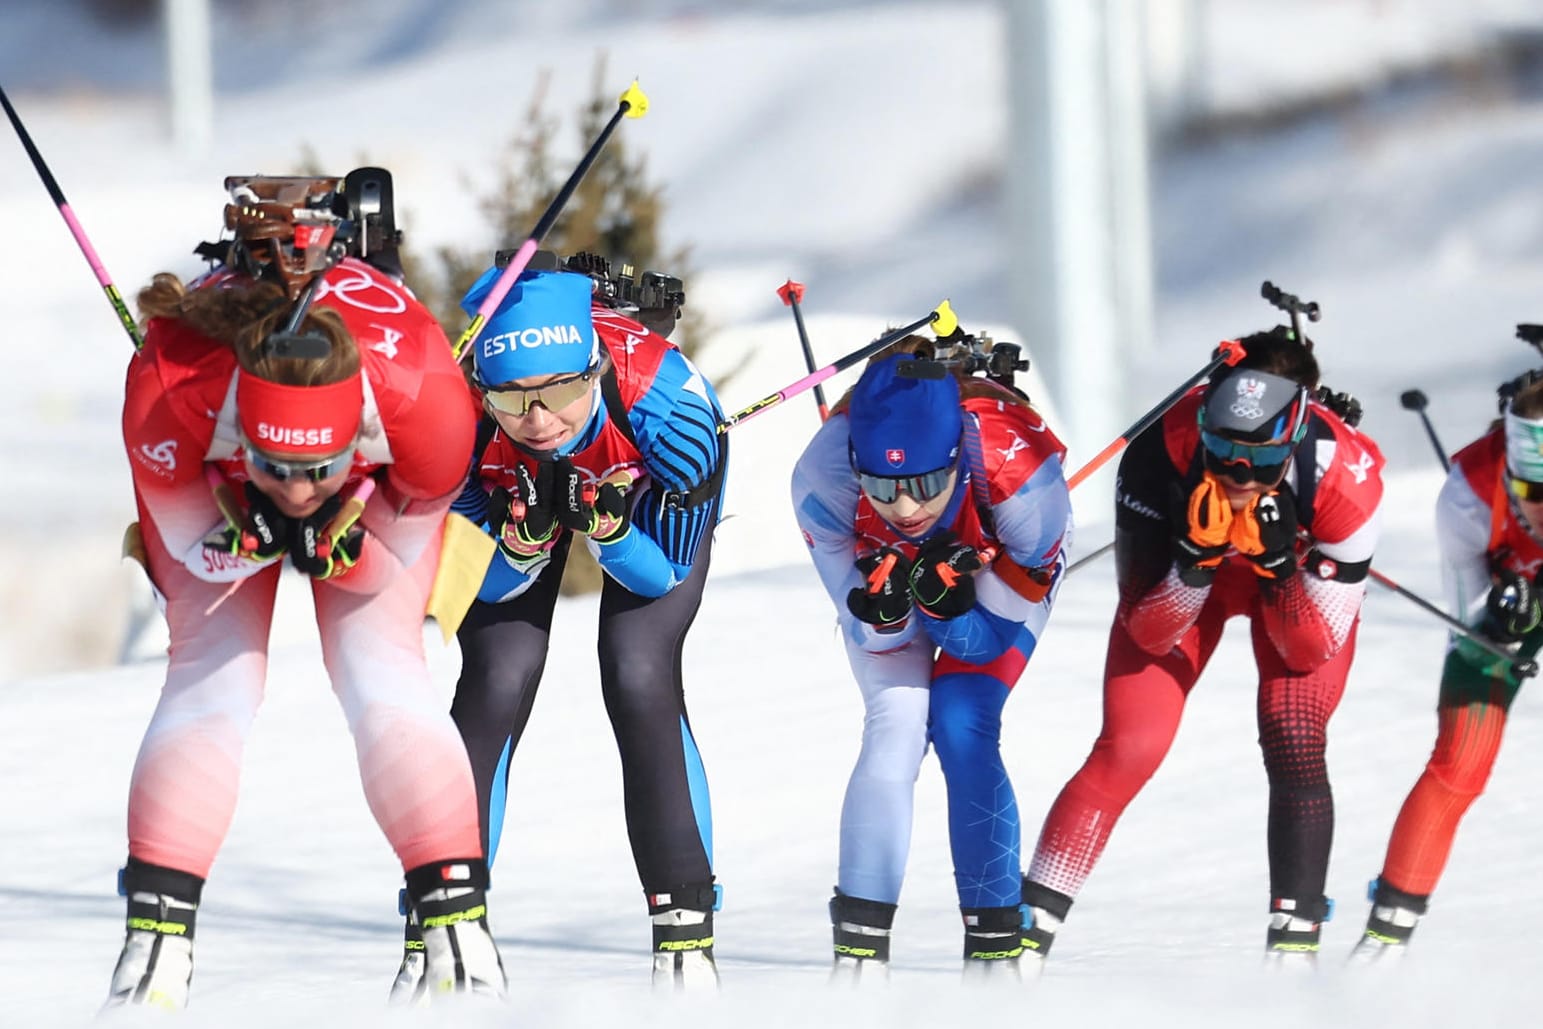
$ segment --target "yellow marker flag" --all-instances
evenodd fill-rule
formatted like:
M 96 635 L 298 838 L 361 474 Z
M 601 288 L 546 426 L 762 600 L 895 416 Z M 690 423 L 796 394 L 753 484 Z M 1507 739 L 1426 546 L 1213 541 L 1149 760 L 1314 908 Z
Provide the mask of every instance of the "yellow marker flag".
M 426 606 L 426 615 L 435 619 L 446 645 L 451 641 L 482 584 L 487 569 L 496 549 L 495 541 L 479 527 L 459 514 L 451 513 L 447 517 L 444 529 L 439 564 Z

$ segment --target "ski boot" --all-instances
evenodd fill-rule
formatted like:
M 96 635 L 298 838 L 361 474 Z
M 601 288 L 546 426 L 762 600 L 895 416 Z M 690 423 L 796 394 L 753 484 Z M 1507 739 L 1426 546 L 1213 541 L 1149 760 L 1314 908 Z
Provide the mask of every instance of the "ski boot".
M 1331 899 L 1321 897 L 1311 901 L 1299 901 L 1288 898 L 1277 898 L 1271 901 L 1271 920 L 1267 931 L 1266 962 L 1279 968 L 1314 970 L 1319 949 L 1321 926 L 1332 918 L 1333 904 Z
M 1402 960 L 1415 927 L 1427 910 L 1429 897 L 1406 893 L 1388 884 L 1379 878 L 1368 884 L 1368 898 L 1373 906 L 1363 935 L 1351 951 L 1350 964 L 1395 963 Z
M 1023 903 L 1028 909 L 1028 926 L 1023 931 L 1024 955 L 1020 962 L 1022 973 L 1027 978 L 1034 979 L 1040 976 L 1056 933 L 1066 918 L 1073 901 L 1071 897 L 1027 879 L 1023 881 L 1022 894 Z
M 833 936 L 834 957 L 830 981 L 859 985 L 865 982 L 888 981 L 891 929 L 897 908 L 895 904 L 861 899 L 845 895 L 837 887 L 829 905 Z
M 412 869 L 406 873 L 406 889 L 422 938 L 423 971 L 421 984 L 414 989 L 426 994 L 426 1003 L 433 1004 L 450 995 L 459 994 L 502 1000 L 507 998 L 507 982 L 497 947 L 488 926 L 485 892 L 488 882 L 487 866 L 483 858 L 448 860 Z
M 1010 907 L 960 908 L 964 926 L 963 971 L 965 980 L 1021 980 L 1020 959 L 1024 951 L 1023 936 L 1025 913 L 1021 906 Z
M 120 891 L 127 899 L 126 934 L 104 1007 L 146 1006 L 178 1011 L 187 1006 L 193 966 L 192 951 L 196 913 L 204 880 L 188 873 L 146 863 L 131 857 L 120 874 Z
M 650 894 L 647 898 L 652 925 L 653 947 L 652 983 L 657 988 L 669 985 L 678 990 L 717 988 L 719 980 L 714 957 L 713 913 L 719 905 L 719 891 L 711 882 L 704 884 L 684 884 L 667 893 Z
M 405 916 L 403 957 L 388 997 L 388 1004 L 395 1006 L 418 1006 L 428 1003 L 428 998 L 424 984 L 425 950 L 422 932 L 416 916 L 408 902 L 406 888 L 399 891 L 399 913 Z

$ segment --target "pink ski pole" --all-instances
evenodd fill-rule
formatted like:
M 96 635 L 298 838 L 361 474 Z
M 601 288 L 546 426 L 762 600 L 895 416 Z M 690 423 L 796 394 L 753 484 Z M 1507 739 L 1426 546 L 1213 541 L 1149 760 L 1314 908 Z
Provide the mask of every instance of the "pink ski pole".
M 117 289 L 67 201 L 58 184 L 4 91 L 0 87 L 0 102 L 41 179 L 119 318 L 121 325 L 130 337 L 136 349 L 142 348 L 143 343 L 134 320 Z

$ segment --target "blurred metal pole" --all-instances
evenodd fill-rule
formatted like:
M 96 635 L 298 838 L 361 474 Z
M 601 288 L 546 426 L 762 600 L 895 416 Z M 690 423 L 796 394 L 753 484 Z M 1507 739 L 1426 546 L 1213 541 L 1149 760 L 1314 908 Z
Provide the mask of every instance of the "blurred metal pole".
M 1103 442 L 1121 432 L 1133 409 L 1126 379 L 1131 356 L 1142 352 L 1150 335 L 1151 286 L 1146 163 L 1144 61 L 1130 55 L 1141 50 L 1139 0 L 1007 0 L 1009 135 L 1006 179 L 1014 324 L 1045 378 L 1063 422 L 1057 429 L 1073 450 L 1072 465 L 1088 459 Z M 1094 518 L 1108 518 L 1113 469 L 1080 502 Z
M 185 156 L 196 157 L 206 153 L 212 137 L 213 100 L 210 15 L 208 0 L 161 0 L 167 50 L 167 69 L 171 131 L 174 144 Z

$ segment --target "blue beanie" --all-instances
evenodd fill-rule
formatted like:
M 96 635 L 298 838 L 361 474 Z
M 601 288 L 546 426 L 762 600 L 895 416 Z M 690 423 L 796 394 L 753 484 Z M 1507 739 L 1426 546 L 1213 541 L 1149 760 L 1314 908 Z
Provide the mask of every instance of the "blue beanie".
M 869 474 L 894 477 L 923 474 L 951 466 L 957 458 L 962 432 L 959 383 L 951 373 L 938 380 L 900 376 L 898 366 L 901 361 L 915 359 L 909 354 L 896 354 L 873 363 L 863 373 L 851 393 L 849 411 L 849 436 L 857 470 Z
M 581 373 L 598 357 L 598 342 L 591 316 L 592 280 L 587 276 L 569 272 L 523 271 L 474 341 L 474 362 L 479 381 L 491 385 L 537 376 Z M 472 316 L 492 290 L 502 270 L 494 266 L 484 273 L 461 300 L 462 309 Z

